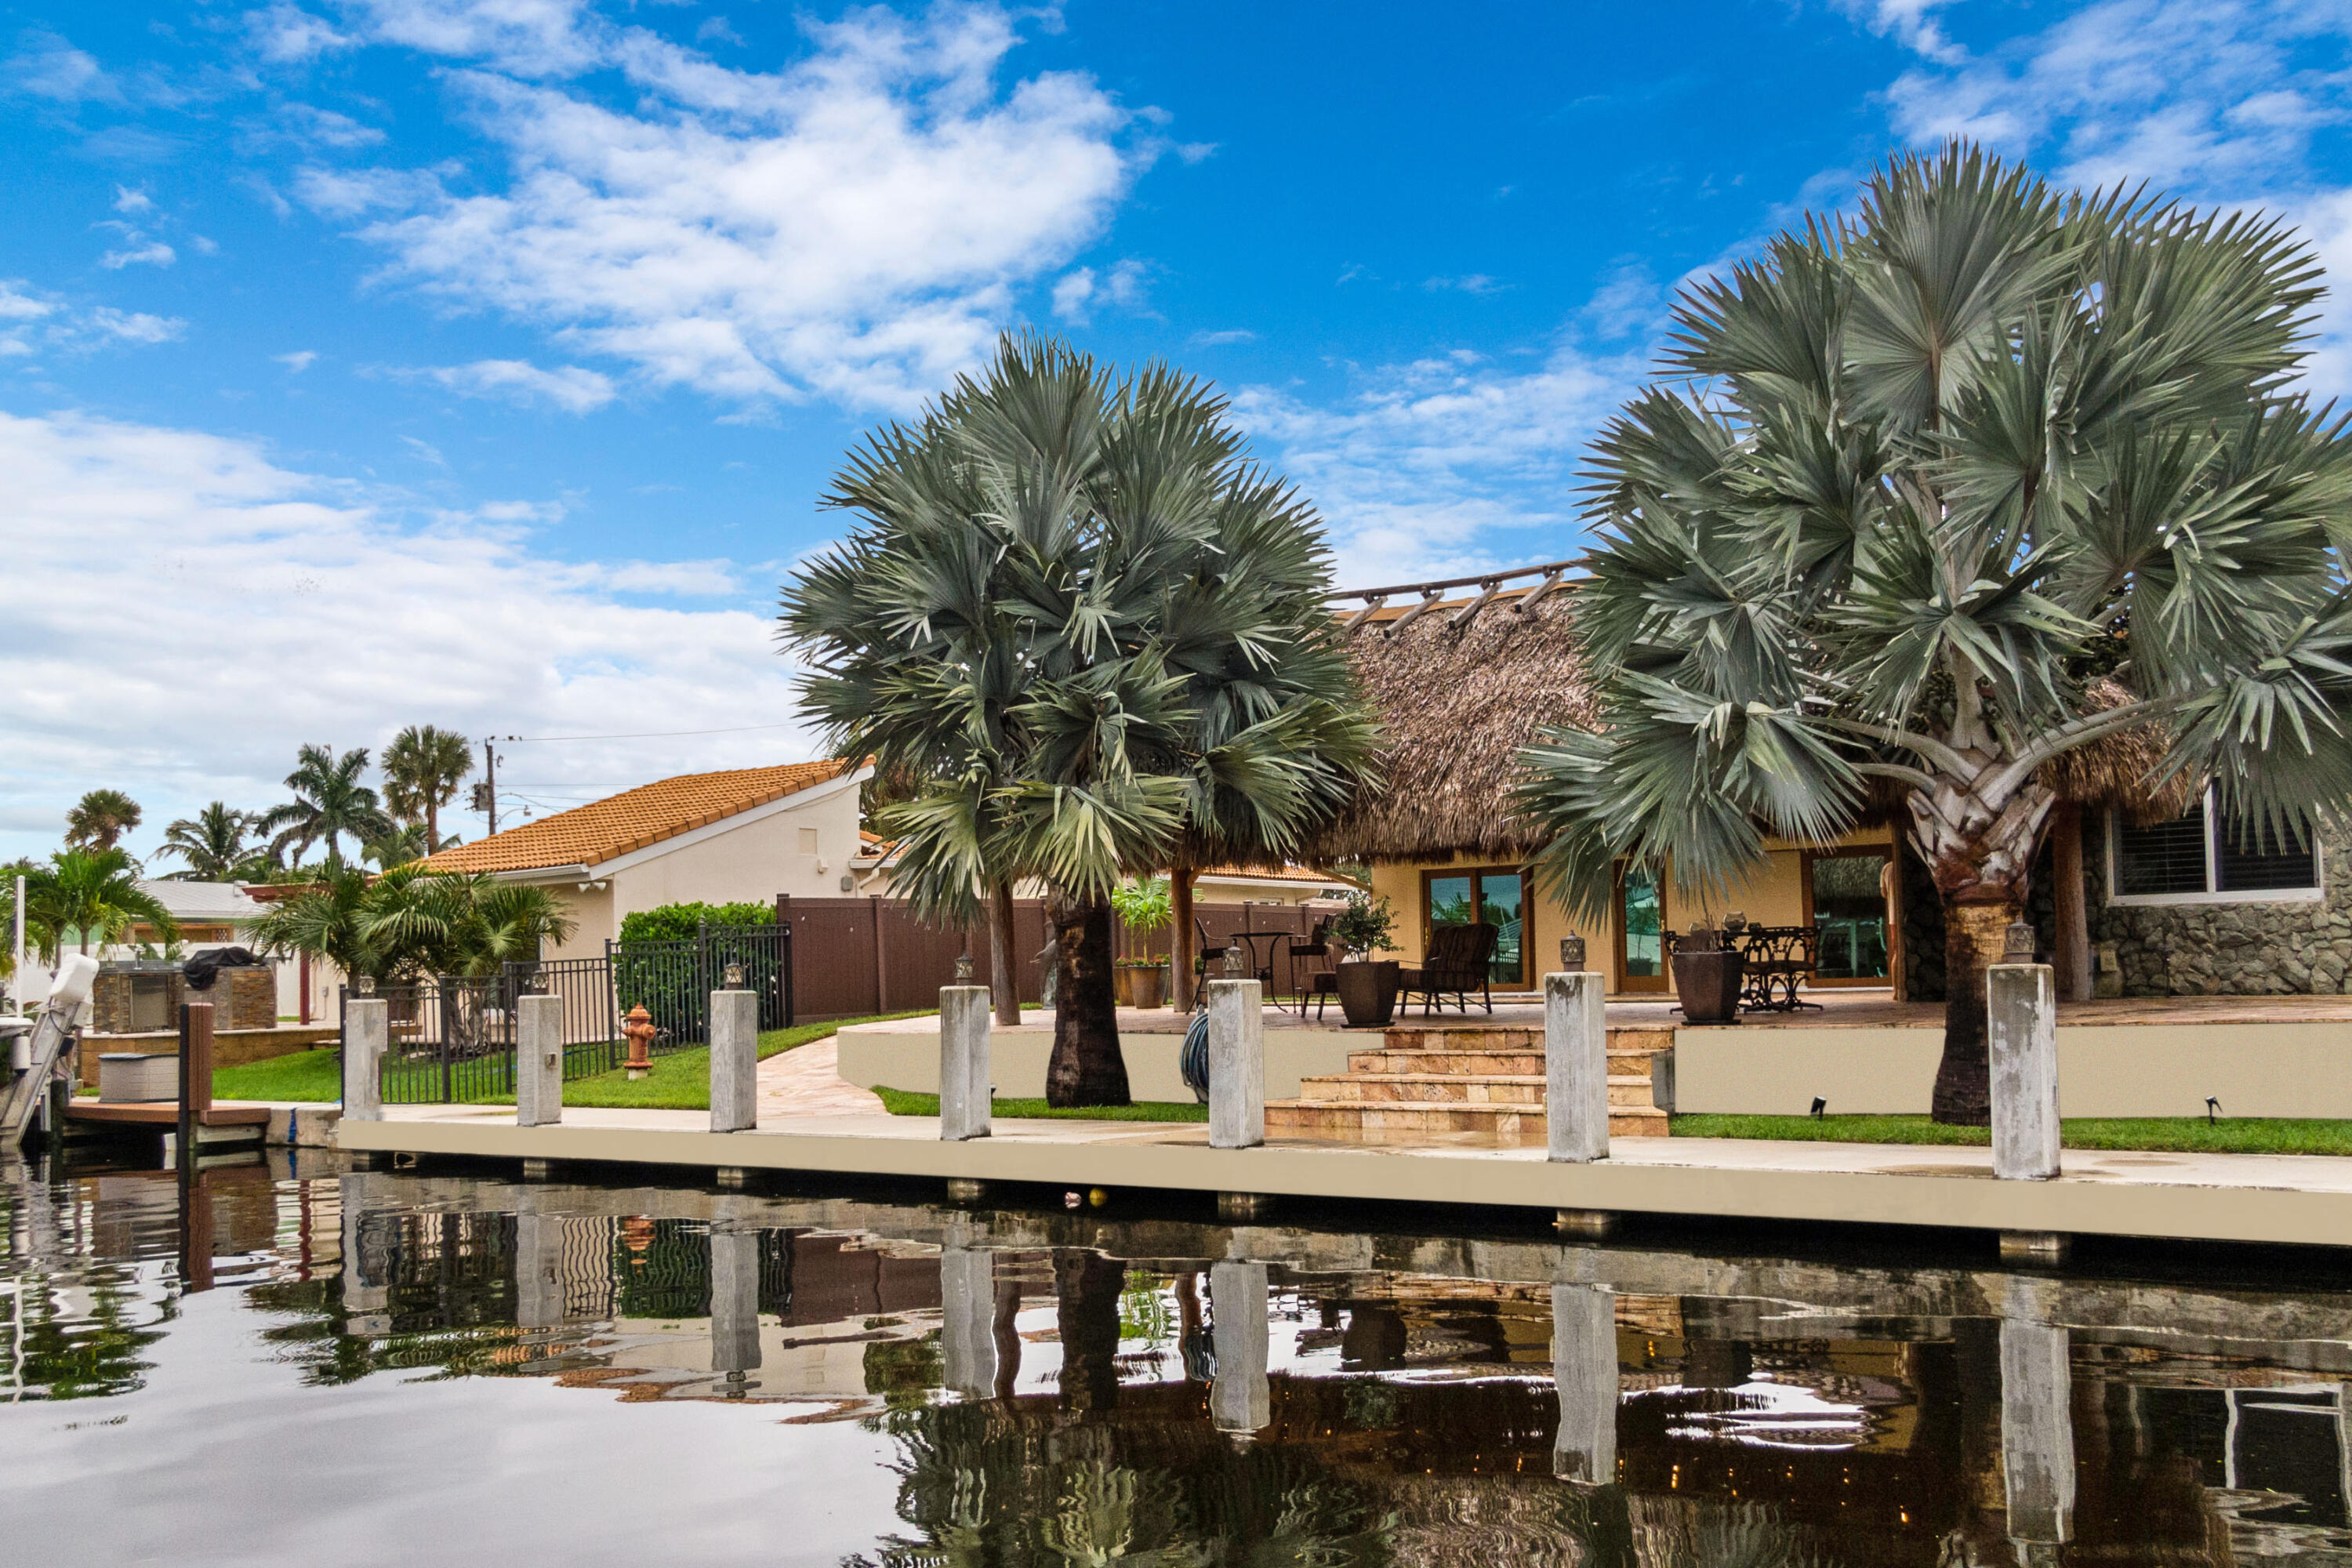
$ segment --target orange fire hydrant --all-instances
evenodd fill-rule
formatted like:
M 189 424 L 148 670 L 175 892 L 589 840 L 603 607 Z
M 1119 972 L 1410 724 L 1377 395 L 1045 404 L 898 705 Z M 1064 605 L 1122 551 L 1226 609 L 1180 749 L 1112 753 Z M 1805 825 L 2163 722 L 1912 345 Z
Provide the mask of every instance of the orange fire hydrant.
M 625 1065 L 628 1080 L 642 1080 L 650 1075 L 649 1047 L 657 1031 L 647 1009 L 641 1004 L 634 1006 L 625 1016 L 622 1032 L 628 1041 L 628 1053 Z

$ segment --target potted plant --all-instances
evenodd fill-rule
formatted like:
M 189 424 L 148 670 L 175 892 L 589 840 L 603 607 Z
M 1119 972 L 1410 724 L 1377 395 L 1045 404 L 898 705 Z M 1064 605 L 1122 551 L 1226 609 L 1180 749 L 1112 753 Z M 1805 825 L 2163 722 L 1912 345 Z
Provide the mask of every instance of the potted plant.
M 1143 951 L 1150 934 L 1167 928 L 1173 918 L 1169 881 L 1162 876 L 1123 884 L 1113 890 L 1110 900 L 1120 921 L 1128 952 L 1118 959 L 1115 966 L 1117 998 L 1120 1005 L 1149 1010 L 1164 1005 L 1165 958 Z
M 1671 963 L 1676 992 L 1686 1022 L 1694 1024 L 1737 1023 L 1744 973 L 1744 954 L 1727 939 L 1732 933 L 1698 922 L 1675 942 Z
M 1395 917 L 1389 899 L 1359 892 L 1351 894 L 1331 930 L 1331 942 L 1346 951 L 1335 967 L 1338 994 L 1347 1024 L 1352 1027 L 1385 1026 L 1393 1017 L 1400 964 L 1395 960 L 1373 960 L 1369 954 L 1391 950 Z

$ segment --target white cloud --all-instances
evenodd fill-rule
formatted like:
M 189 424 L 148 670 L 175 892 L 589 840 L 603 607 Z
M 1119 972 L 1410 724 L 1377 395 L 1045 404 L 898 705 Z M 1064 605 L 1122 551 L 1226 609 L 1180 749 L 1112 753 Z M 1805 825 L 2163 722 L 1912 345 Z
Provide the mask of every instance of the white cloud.
M 1580 449 L 1639 381 L 1638 359 L 1594 357 L 1564 346 L 1535 371 L 1511 372 L 1467 351 L 1384 368 L 1360 377 L 1356 391 L 1337 405 L 1318 407 L 1270 388 L 1246 387 L 1234 399 L 1236 416 L 1276 452 L 1276 466 L 1313 498 L 1331 526 L 1339 582 L 1351 586 L 1460 574 L 1490 566 L 1522 564 L 1572 554 L 1578 538 L 1569 497 Z
M 35 293 L 23 281 L 0 279 L 0 360 L 28 358 L 46 349 L 71 352 L 85 351 L 118 343 L 150 345 L 176 340 L 185 332 L 185 321 L 104 306 L 79 310 L 56 298 Z
M 431 721 L 467 732 L 582 733 L 720 728 L 792 714 L 788 666 L 772 652 L 771 620 L 753 609 L 650 607 L 626 595 L 730 592 L 724 563 L 562 563 L 533 555 L 514 527 L 457 524 L 404 529 L 348 487 L 279 468 L 247 442 L 73 415 L 31 419 L 0 414 L 0 471 L 10 475 L 10 505 L 0 516 L 0 551 L 44 590 L 12 607 L 12 679 L 0 685 L 0 724 L 11 740 L 0 764 L 0 819 L 56 824 L 80 792 L 100 784 L 126 789 L 145 806 L 150 833 L 214 797 L 253 807 L 283 798 L 278 783 L 301 742 L 380 747 L 401 724 Z M 533 782 L 589 781 L 796 759 L 811 752 L 793 730 L 666 742 L 656 752 L 552 747 L 531 758 Z M 188 650 L 203 649 L 236 676 L 191 684 Z M 9 853 L 53 848 L 59 827 L 13 834 Z
M 24 33 L 19 49 L 0 69 L 10 91 L 70 105 L 86 100 L 120 101 L 121 89 L 91 56 L 71 46 L 63 37 L 41 28 Z
M 115 210 L 128 214 L 144 213 L 152 209 L 153 202 L 143 189 L 117 185 L 113 205 Z
M 501 70 L 457 69 L 447 79 L 510 163 L 505 189 L 492 195 L 450 195 L 438 173 L 307 171 L 296 184 L 304 200 L 333 216 L 389 212 L 362 232 L 391 257 L 386 272 L 462 306 L 488 307 L 547 326 L 573 348 L 634 362 L 649 378 L 751 402 L 821 393 L 852 405 L 905 408 L 980 355 L 1014 312 L 1014 294 L 1097 235 L 1139 164 L 1115 142 L 1129 114 L 1087 79 L 1047 72 L 1001 88 L 996 75 L 1017 40 L 1012 18 L 993 6 L 949 5 L 913 22 L 877 8 L 811 27 L 813 52 L 774 74 L 726 69 L 641 29 L 606 29 L 568 6 L 520 0 L 496 6 L 376 0 L 351 11 L 378 37 L 451 55 L 488 58 Z M 582 69 L 592 61 L 618 68 L 643 95 L 632 112 L 522 76 Z M 1140 291 L 1140 263 L 1097 286 Z
M 414 436 L 402 435 L 398 438 L 412 449 L 421 459 L 437 467 L 446 468 L 447 464 L 444 454 L 434 445 Z
M 1052 308 L 1056 316 L 1064 320 L 1082 322 L 1087 320 L 1087 309 L 1096 289 L 1096 276 L 1092 268 L 1077 268 L 1055 281 L 1050 294 Z
M 2352 9 L 2326 0 L 2258 5 L 2241 0 L 2104 0 L 1978 60 L 1906 72 L 1888 90 L 1895 128 L 1916 142 L 1963 135 L 2045 163 L 2061 184 L 2113 187 L 2145 183 L 2204 204 L 2258 207 L 2288 216 L 2329 260 L 2334 296 L 2326 308 L 2311 381 L 2326 395 L 2352 392 L 2352 259 L 2347 253 L 2347 187 L 2314 164 L 2315 133 L 2352 122 L 2352 74 L 2342 64 L 2352 37 Z
M 292 374 L 298 374 L 308 369 L 319 357 L 317 351 L 302 350 L 272 356 L 275 362 L 286 365 Z
M 1257 341 L 1258 333 L 1245 329 L 1227 329 L 1195 332 L 1190 341 L 1195 346 L 1220 346 Z
M 1450 290 L 1479 295 L 1496 292 L 1507 287 L 1490 276 L 1481 273 L 1472 273 L 1454 277 L 1438 276 L 1426 279 L 1423 284 L 1423 289 L 1433 292 Z
M 306 103 L 293 103 L 273 112 L 281 125 L 288 125 L 308 141 L 341 151 L 379 144 L 386 139 L 383 132 L 344 114 Z
M 100 257 L 99 265 L 109 269 L 117 269 L 134 265 L 171 266 L 176 261 L 176 251 L 169 245 L 134 232 L 127 236 L 123 248 L 107 251 Z
M 1948 41 L 1934 14 L 1950 0 L 1832 0 L 1838 11 L 1864 24 L 1875 36 L 1893 36 L 1905 46 L 1926 58 L 1952 65 L 1966 58 L 1966 52 Z
M 244 18 L 248 37 L 261 57 L 275 63 L 301 63 L 333 50 L 351 47 L 355 40 L 336 29 L 330 22 L 283 0 L 279 0 L 267 10 L 247 12 Z
M 1148 268 L 1140 260 L 1126 258 L 1099 276 L 1092 268 L 1078 267 L 1056 280 L 1051 290 L 1052 307 L 1056 317 L 1082 326 L 1091 321 L 1093 307 L 1101 302 L 1133 310 L 1142 308 Z
M 526 405 L 545 402 L 572 414 L 585 414 L 611 402 L 616 394 L 611 381 L 600 373 L 570 364 L 548 370 L 518 360 L 484 360 L 463 365 L 427 368 L 407 374 L 422 376 L 462 395 Z

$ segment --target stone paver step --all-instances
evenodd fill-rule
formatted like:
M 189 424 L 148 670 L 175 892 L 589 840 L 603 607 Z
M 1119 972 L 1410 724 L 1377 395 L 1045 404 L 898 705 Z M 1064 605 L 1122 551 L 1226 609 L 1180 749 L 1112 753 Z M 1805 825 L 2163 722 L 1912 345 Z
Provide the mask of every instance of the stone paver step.
M 1307 1135 L 1384 1135 L 1397 1133 L 1469 1132 L 1529 1141 L 1545 1137 L 1548 1124 L 1540 1107 L 1462 1101 L 1337 1101 L 1305 1098 L 1267 1103 L 1265 1113 L 1267 1131 Z M 1661 1137 L 1668 1135 L 1669 1118 L 1655 1108 L 1612 1108 L 1609 1129 L 1612 1137 Z
M 1547 1067 L 1543 1052 L 1468 1052 L 1380 1049 L 1349 1052 L 1348 1061 L 1349 1072 L 1486 1075 L 1489 1074 L 1543 1075 Z M 1651 1070 L 1652 1054 L 1611 1051 L 1607 1068 L 1612 1076 L 1647 1075 Z
M 1454 1074 L 1353 1072 L 1349 1074 L 1313 1077 L 1302 1080 L 1300 1099 L 1330 1101 L 1384 1101 L 1504 1103 L 1541 1106 L 1546 1099 L 1546 1079 L 1540 1074 Z M 1653 1105 L 1652 1080 L 1646 1072 L 1636 1075 L 1612 1075 L 1608 1086 L 1610 1105 L 1645 1107 Z

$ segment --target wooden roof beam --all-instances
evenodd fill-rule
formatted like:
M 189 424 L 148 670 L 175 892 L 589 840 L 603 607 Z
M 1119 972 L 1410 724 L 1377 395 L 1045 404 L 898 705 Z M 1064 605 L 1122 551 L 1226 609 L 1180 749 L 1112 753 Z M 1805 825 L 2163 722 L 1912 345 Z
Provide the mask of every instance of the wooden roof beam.
M 1387 625 L 1384 629 L 1385 635 L 1391 637 L 1410 626 L 1412 623 L 1439 604 L 1443 597 L 1445 585 L 1433 584 L 1423 589 L 1423 600 L 1409 609 L 1395 621 Z
M 1478 596 L 1451 617 L 1448 624 L 1448 629 L 1457 633 L 1466 628 L 1484 608 L 1497 596 L 1501 590 L 1502 577 L 1493 577 L 1485 580 L 1482 585 L 1483 591 Z

